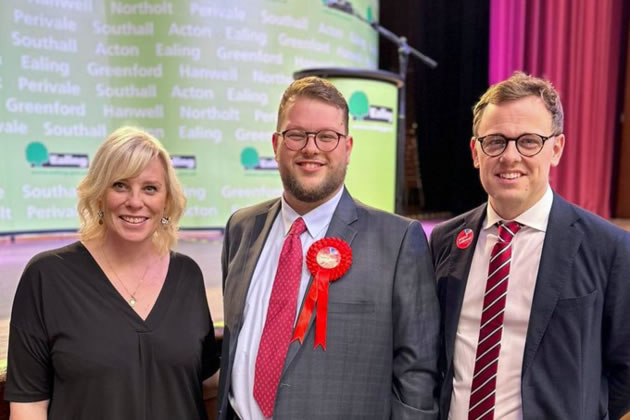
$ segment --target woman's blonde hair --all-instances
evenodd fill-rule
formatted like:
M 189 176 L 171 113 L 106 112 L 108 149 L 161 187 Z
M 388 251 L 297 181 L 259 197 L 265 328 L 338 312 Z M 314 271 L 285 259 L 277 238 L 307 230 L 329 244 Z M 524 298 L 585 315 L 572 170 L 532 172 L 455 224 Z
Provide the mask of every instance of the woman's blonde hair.
M 157 157 L 161 162 L 165 170 L 167 195 L 164 216 L 168 218 L 168 223 L 157 229 L 153 236 L 153 241 L 160 253 L 165 253 L 176 245 L 177 239 L 178 223 L 183 213 L 186 203 L 186 199 L 171 163 L 168 152 L 157 139 L 145 131 L 132 127 L 121 127 L 113 132 L 98 149 L 90 165 L 88 172 L 78 185 L 78 209 L 81 225 L 79 232 L 82 241 L 87 241 L 103 238 L 105 233 L 105 225 L 99 224 L 99 216 L 107 190 L 115 181 L 136 177 L 143 171 L 152 159 Z

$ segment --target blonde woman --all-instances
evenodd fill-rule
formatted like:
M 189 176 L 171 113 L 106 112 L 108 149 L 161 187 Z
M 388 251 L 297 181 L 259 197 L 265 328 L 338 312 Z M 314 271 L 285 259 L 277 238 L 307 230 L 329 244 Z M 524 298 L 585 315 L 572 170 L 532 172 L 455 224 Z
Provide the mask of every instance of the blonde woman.
M 10 401 L 12 420 L 65 419 L 205 419 L 201 384 L 219 368 L 212 322 L 207 304 L 202 274 L 197 264 L 188 257 L 171 251 L 176 242 L 178 222 L 185 206 L 185 199 L 167 153 L 157 139 L 138 129 L 124 127 L 111 134 L 97 152 L 87 174 L 78 187 L 78 209 L 81 220 L 80 242 L 35 256 L 26 267 L 16 293 L 12 312 L 5 398 Z

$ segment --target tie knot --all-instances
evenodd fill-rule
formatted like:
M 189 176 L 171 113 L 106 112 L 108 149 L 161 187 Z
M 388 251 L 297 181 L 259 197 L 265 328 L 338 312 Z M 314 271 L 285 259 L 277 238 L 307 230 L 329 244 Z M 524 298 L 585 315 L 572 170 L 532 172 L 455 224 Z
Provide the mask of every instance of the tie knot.
M 510 243 L 515 234 L 520 230 L 521 226 L 518 222 L 513 221 L 508 223 L 501 221 L 498 224 L 498 235 L 501 241 Z
M 289 232 L 289 235 L 300 235 L 306 230 L 306 226 L 304 221 L 303 218 L 299 217 L 293 223 Z

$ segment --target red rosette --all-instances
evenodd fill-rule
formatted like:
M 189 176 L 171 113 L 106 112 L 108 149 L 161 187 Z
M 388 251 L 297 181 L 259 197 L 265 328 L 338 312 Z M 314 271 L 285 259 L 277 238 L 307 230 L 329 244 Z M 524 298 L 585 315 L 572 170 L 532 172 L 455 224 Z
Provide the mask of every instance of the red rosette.
M 320 345 L 326 350 L 326 337 L 328 294 L 329 283 L 338 279 L 344 275 L 352 264 L 352 250 L 347 242 L 339 238 L 328 237 L 317 241 L 311 245 L 306 256 L 307 267 L 314 277 L 306 297 L 296 325 L 292 341 L 298 339 L 302 344 L 315 306 L 317 306 L 315 339 L 314 348 Z
M 328 238 L 328 237 L 317 241 L 311 245 L 307 253 L 306 258 L 307 266 L 312 275 L 317 276 L 321 273 L 326 272 L 330 281 L 334 281 L 343 276 L 352 264 L 352 250 L 347 242 L 338 238 Z

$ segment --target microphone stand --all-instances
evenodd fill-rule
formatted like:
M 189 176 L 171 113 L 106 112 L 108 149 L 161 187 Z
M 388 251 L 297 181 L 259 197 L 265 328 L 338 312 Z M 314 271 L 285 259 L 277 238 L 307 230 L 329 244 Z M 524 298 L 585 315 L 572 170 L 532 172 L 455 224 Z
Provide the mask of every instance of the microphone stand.
M 331 2 L 328 6 L 353 16 L 369 25 L 378 33 L 398 46 L 399 70 L 399 75 L 402 80 L 402 84 L 398 89 L 398 114 L 396 166 L 396 187 L 395 210 L 396 214 L 402 214 L 403 210 L 404 180 L 404 165 L 406 122 L 406 99 L 405 94 L 407 69 L 410 55 L 414 56 L 431 68 L 436 68 L 439 63 L 409 45 L 407 41 L 406 37 L 400 37 L 376 22 L 369 21 L 362 16 L 355 12 L 350 3 L 342 0 L 341 2 Z

